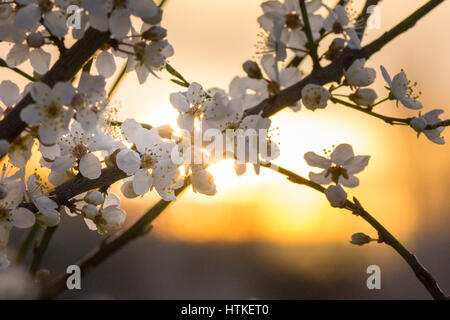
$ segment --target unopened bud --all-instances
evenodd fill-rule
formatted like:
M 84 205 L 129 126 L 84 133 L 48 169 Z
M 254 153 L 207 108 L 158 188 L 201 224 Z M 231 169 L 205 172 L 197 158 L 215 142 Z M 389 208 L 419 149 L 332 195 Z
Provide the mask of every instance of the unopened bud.
M 84 199 L 88 204 L 98 205 L 103 204 L 104 200 L 105 200 L 103 194 L 100 192 L 96 190 L 94 191 L 92 191 L 87 194 Z
M 98 210 L 96 206 L 92 204 L 87 204 L 89 205 L 84 206 L 82 210 L 82 212 L 86 218 L 93 220 L 97 215 L 98 214 Z
M 258 64 L 253 61 L 249 60 L 243 64 L 243 68 L 244 70 L 250 78 L 257 79 L 262 79 L 263 77 L 261 70 L 258 65 Z
M 158 41 L 164 39 L 167 35 L 167 31 L 166 29 L 159 26 L 154 26 L 142 33 L 142 38 L 148 40 L 154 41 Z
M 332 207 L 343 208 L 344 208 L 347 200 L 347 194 L 342 187 L 338 184 L 339 185 L 333 185 L 328 187 L 324 192 Z
M 377 95 L 375 91 L 369 88 L 365 88 L 363 89 L 359 89 L 354 93 L 349 96 L 350 100 L 351 100 L 357 104 L 360 105 L 364 106 L 368 106 L 373 105 L 378 96 Z
M 410 126 L 417 132 L 423 132 L 423 131 L 427 126 L 427 122 L 425 118 L 423 117 L 414 117 L 410 122 Z
M 372 241 L 371 237 L 365 234 L 360 232 L 361 233 L 356 233 L 351 236 L 351 238 L 350 243 L 356 245 L 360 245 L 360 246 L 371 242 Z

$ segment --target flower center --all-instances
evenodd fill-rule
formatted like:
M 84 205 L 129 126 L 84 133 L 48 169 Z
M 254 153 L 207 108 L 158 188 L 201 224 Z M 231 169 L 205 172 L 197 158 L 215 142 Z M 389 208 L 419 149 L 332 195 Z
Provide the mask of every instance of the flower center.
M 318 92 L 313 92 L 312 94 L 308 95 L 305 97 L 306 101 L 309 105 L 311 105 L 315 106 L 320 104 L 321 98 L 321 94 Z
M 337 21 L 336 21 L 333 26 L 332 31 L 333 32 L 336 34 L 344 33 L 343 32 L 344 30 L 341 23 Z
M 87 154 L 88 150 L 86 146 L 84 144 L 80 143 L 79 144 L 72 148 L 71 152 L 73 156 L 79 159 L 86 154 Z
M 47 107 L 46 111 L 47 117 L 51 119 L 55 118 L 59 115 L 61 108 L 61 106 L 60 105 L 56 103 L 53 103 Z
M 333 166 L 329 168 L 325 176 L 328 177 L 331 173 L 332 180 L 334 183 L 338 183 L 339 177 L 342 176 L 346 179 L 348 179 L 348 173 L 346 169 L 340 166 Z
M 128 1 L 124 0 L 114 0 L 114 6 L 117 7 L 124 7 L 126 6 L 126 2 Z
M 286 26 L 290 29 L 296 29 L 300 27 L 301 25 L 299 17 L 300 16 L 296 13 L 288 13 L 287 15 L 286 13 L 285 20 Z
M 142 63 L 144 62 L 145 53 L 145 49 L 146 45 L 145 42 L 139 42 L 135 44 L 133 48 L 136 56 L 136 60 L 137 60 Z
M 3 207 L 0 207 L 0 221 L 2 221 L 8 218 L 9 216 L 9 211 L 11 211 Z
M 141 167 L 144 168 L 149 169 L 153 167 L 156 162 L 154 158 L 152 155 L 146 154 L 144 154 L 141 159 Z

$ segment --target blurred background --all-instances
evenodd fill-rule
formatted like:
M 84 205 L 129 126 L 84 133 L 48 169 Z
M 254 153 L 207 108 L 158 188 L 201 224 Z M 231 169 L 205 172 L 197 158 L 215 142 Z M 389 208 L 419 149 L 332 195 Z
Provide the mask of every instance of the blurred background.
M 60 298 L 165 299 L 241 299 L 250 298 L 273 299 L 419 299 L 430 297 L 403 260 L 389 247 L 373 243 L 362 248 L 348 244 L 351 234 L 361 231 L 376 238 L 376 233 L 367 223 L 345 211 L 331 208 L 323 195 L 289 182 L 280 175 L 263 169 L 259 177 L 249 170 L 242 178 L 235 175 L 232 162 L 225 161 L 212 168 L 219 193 L 213 197 L 196 194 L 189 189 L 156 220 L 149 235 L 130 244 L 94 270 L 82 281 L 82 290 L 63 293 Z M 308 151 L 319 153 L 341 143 L 351 143 L 356 154 L 371 155 L 369 166 L 359 175 L 361 185 L 349 191 L 412 252 L 416 254 L 446 291 L 450 293 L 450 243 L 449 226 L 450 150 L 448 145 L 435 145 L 422 136 L 418 139 L 411 128 L 388 125 L 379 120 L 338 105 L 329 104 L 326 109 L 312 112 L 303 108 L 298 114 L 286 109 L 273 117 L 274 140 L 280 143 L 281 155 L 276 163 L 305 176 L 310 171 L 302 156 Z M 261 30 L 256 21 L 261 12 L 259 0 L 169 0 L 165 6 L 163 26 L 168 29 L 168 39 L 175 49 L 175 55 L 168 61 L 190 81 L 197 81 L 205 87 L 227 88 L 234 75 L 244 76 L 241 66 L 244 61 L 258 58 L 255 47 Z M 366 65 L 377 70 L 377 79 L 373 87 L 382 99 L 386 92 L 379 68 L 382 63 L 392 75 L 404 69 L 409 79 L 417 81 L 425 111 L 442 107 L 445 119 L 450 118 L 450 62 L 448 55 L 450 44 L 445 36 L 449 31 L 450 2 L 446 1 L 429 14 L 411 30 L 399 37 L 370 59 Z M 134 73 L 129 74 L 116 93 L 113 103 L 120 107 L 118 118 L 124 121 L 128 116 L 153 125 L 174 124 L 177 112 L 169 104 L 169 94 L 183 89 L 170 82 L 167 72 L 160 72 L 160 79 L 152 78 L 140 86 Z M 89 231 L 82 220 L 65 216 L 48 250 L 42 266 L 56 273 L 64 272 L 68 265 L 73 264 L 100 241 L 101 237 Z M 427 1 L 381 1 L 381 29 L 367 29 L 364 44 L 376 38 Z M 131 224 L 160 198 L 153 193 L 141 199 L 123 200 L 122 207 L 128 214 L 127 225 Z M 375 108 L 380 113 L 401 117 L 417 115 L 414 111 L 387 102 Z M 381 266 L 381 290 L 368 290 L 366 268 L 370 265 Z M 24 86 L 25 82 L 6 69 L 1 69 L 0 80 L 13 79 Z M 25 234 L 14 229 L 11 242 L 14 250 Z M 355 9 L 361 8 L 361 1 L 352 1 Z M 112 187 L 119 194 L 120 183 Z M 332 6 L 337 1 L 323 1 Z M 307 62 L 302 70 L 309 71 Z M 4 46 L 0 52 L 5 57 Z

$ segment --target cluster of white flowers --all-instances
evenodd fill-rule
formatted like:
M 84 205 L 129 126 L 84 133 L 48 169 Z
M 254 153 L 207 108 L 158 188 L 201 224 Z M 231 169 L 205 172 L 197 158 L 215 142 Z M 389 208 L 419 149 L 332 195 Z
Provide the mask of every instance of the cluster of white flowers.
M 12 46 L 6 57 L 6 65 L 15 68 L 29 59 L 36 79 L 21 91 L 17 85 L 7 80 L 0 83 L 1 118 L 20 100 L 28 95 L 34 100 L 20 111 L 20 119 L 28 126 L 14 141 L 0 140 L 0 156 L 7 155 L 10 164 L 18 169 L 11 176 L 9 167 L 3 166 L 0 182 L 0 269 L 7 266 L 6 247 L 11 227 L 28 228 L 38 223 L 47 227 L 59 224 L 61 213 L 83 218 L 89 228 L 101 234 L 117 231 L 124 223 L 126 214 L 120 207 L 120 198 L 105 187 L 91 190 L 59 204 L 48 194 L 46 186 L 36 173 L 26 177 L 25 171 L 36 142 L 41 156 L 40 165 L 50 170 L 48 181 L 56 187 L 76 176 L 93 181 L 101 178 L 103 169 L 111 168 L 120 169 L 126 176 L 121 187 L 122 195 L 128 198 L 143 196 L 154 189 L 166 201 L 176 201 L 175 191 L 189 181 L 194 191 L 206 195 L 216 195 L 216 185 L 208 167 L 226 158 L 234 159 L 236 175 L 244 174 L 249 163 L 258 174 L 260 166 L 278 157 L 280 150 L 270 135 L 271 119 L 247 111 L 266 99 L 273 98 L 283 90 L 302 80 L 302 74 L 298 67 L 285 61 L 290 53 L 298 60 L 310 52 L 308 28 L 316 45 L 324 37 L 331 34 L 337 36 L 322 57 L 332 61 L 345 47 L 360 49 L 360 41 L 345 8 L 339 5 L 332 10 L 324 5 L 321 0 L 312 0 L 305 3 L 309 24 L 307 29 L 298 0 L 268 1 L 261 5 L 263 12 L 258 21 L 268 36 L 260 62 L 248 61 L 242 65 L 247 76 L 233 78 L 227 91 L 218 88 L 204 89 L 198 82 L 176 81 L 188 90 L 170 94 L 170 102 L 178 112 L 178 131 L 166 126 L 155 128 L 127 118 L 124 122 L 113 120 L 106 88 L 106 79 L 116 74 L 116 58 L 127 58 L 126 72 L 135 71 L 141 84 L 148 76 L 165 67 L 167 58 L 173 55 L 173 49 L 166 39 L 167 33 L 160 25 L 163 13 L 152 0 L 17 0 L 0 4 L 0 40 Z M 71 5 L 80 6 L 81 28 L 72 30 L 72 38 L 82 39 L 88 27 L 110 34 L 110 38 L 94 56 L 98 75 L 92 75 L 88 63 L 72 81 L 60 82 L 50 86 L 38 80 L 50 69 L 51 56 L 44 48 L 50 45 L 63 45 L 68 32 L 66 10 Z M 324 157 L 308 151 L 304 157 L 309 165 L 323 169 L 320 173 L 309 173 L 310 180 L 321 185 L 334 184 L 325 189 L 325 195 L 333 207 L 346 207 L 347 194 L 343 187 L 353 188 L 360 184 L 356 175 L 368 165 L 370 156 L 355 156 L 351 145 L 341 143 Z M 376 70 L 365 67 L 366 59 L 357 59 L 343 72 L 344 78 L 341 84 L 329 88 L 316 84 L 306 84 L 301 91 L 301 99 L 290 107 L 299 112 L 302 103 L 309 110 L 323 109 L 337 97 L 335 90 L 344 87 L 351 90 L 347 98 L 365 111 L 371 113 L 379 95 L 369 87 L 376 79 Z M 388 85 L 388 99 L 395 100 L 410 109 L 417 110 L 423 108 L 403 70 L 392 79 L 382 66 L 382 74 Z M 423 133 L 433 142 L 443 144 L 443 126 L 435 128 L 442 110 L 435 109 L 407 120 L 417 133 Z M 318 13 L 322 7 L 329 14 L 324 17 Z
M 0 180 L 0 270 L 5 268 L 10 264 L 6 254 L 7 244 L 9 237 L 10 230 L 14 227 L 19 228 L 31 228 L 36 222 L 46 227 L 53 226 L 59 223 L 59 214 L 56 210 L 57 204 L 46 195 L 45 189 L 39 177 L 35 174 L 30 175 L 25 184 L 25 169 L 18 169 L 14 174 L 8 175 L 12 168 L 4 165 L 2 169 Z M 36 214 L 25 207 L 20 205 L 24 202 L 31 203 L 39 210 Z

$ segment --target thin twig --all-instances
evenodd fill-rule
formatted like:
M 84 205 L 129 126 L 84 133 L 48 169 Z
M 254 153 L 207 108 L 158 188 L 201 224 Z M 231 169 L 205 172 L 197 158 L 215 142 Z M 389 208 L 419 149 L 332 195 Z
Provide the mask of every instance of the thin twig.
M 354 198 L 355 203 L 348 200 L 345 208 L 366 221 L 377 231 L 384 243 L 388 244 L 390 246 L 405 260 L 414 272 L 416 276 L 433 298 L 439 300 L 449 299 L 443 292 L 433 277 L 421 264 L 414 255 L 407 250 L 388 230 L 364 209 L 356 198 Z M 273 164 L 271 163 L 266 163 L 261 165 L 285 176 L 292 182 L 307 186 L 324 194 L 325 188 L 320 185 L 297 174 L 291 171 Z
M 18 253 L 16 257 L 16 263 L 21 263 L 24 258 L 26 255 L 31 245 L 39 232 L 40 228 L 40 225 L 36 222 L 32 228 L 31 228 L 26 237 L 22 243 L 19 249 Z
M 30 75 L 18 68 L 10 67 L 7 65 L 6 61 L 0 58 L 0 67 L 3 67 L 11 70 L 15 72 L 25 78 L 31 81 L 35 81 L 35 79 L 34 77 Z
M 114 94 L 120 83 L 124 78 L 125 74 L 126 76 L 127 62 L 125 62 L 120 72 L 117 77 L 108 93 L 108 98 L 110 99 Z
M 308 14 L 305 2 L 305 0 L 299 0 L 300 7 L 304 24 L 304 30 L 307 37 L 308 42 L 307 45 L 309 50 L 309 54 L 310 54 L 313 61 L 313 66 L 314 70 L 319 69 L 321 68 L 319 60 L 317 51 L 317 47 L 314 41 Z
M 372 111 L 371 108 L 365 108 L 345 101 L 337 98 L 334 96 L 329 99 L 336 104 L 340 104 L 353 109 L 367 114 L 382 120 L 387 123 L 393 125 L 409 125 L 410 122 L 412 118 L 401 118 L 386 116 Z
M 53 226 L 55 227 L 47 227 L 37 248 L 33 257 L 30 268 L 30 272 L 31 274 L 35 274 L 39 267 L 42 261 L 44 255 L 47 249 L 51 239 L 56 230 L 57 230 L 58 226 Z

